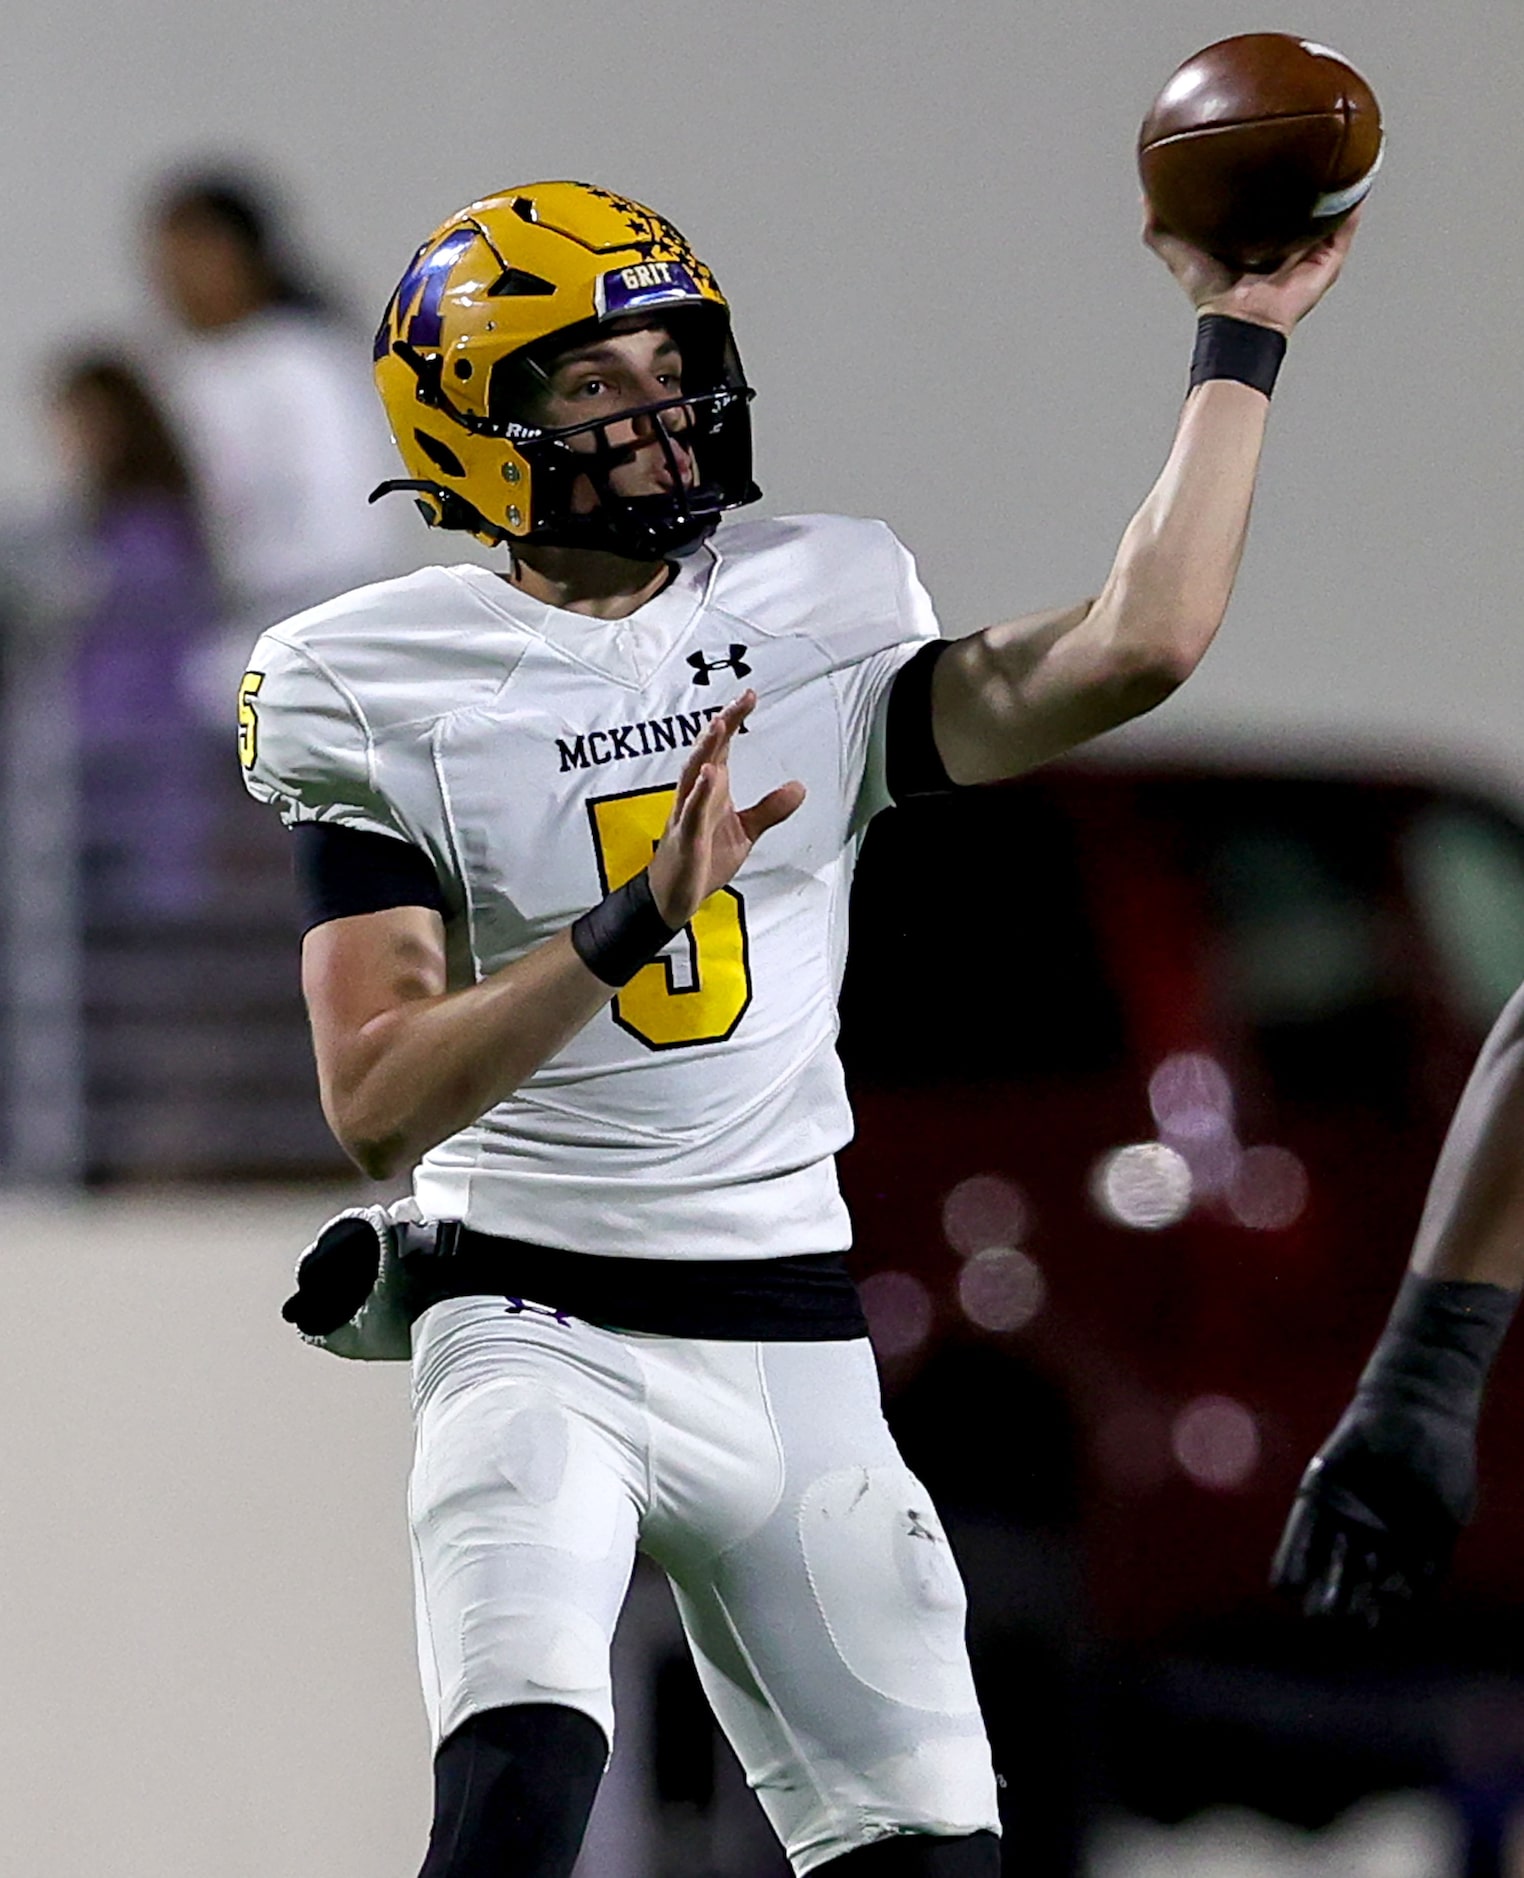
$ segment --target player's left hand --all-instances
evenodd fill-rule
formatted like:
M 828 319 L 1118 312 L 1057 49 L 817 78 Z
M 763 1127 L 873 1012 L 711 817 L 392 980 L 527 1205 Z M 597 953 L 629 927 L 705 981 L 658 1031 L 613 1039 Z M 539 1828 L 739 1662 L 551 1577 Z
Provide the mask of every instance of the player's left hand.
M 1163 229 L 1145 208 L 1144 243 L 1157 253 L 1192 300 L 1198 314 L 1215 313 L 1242 319 L 1288 334 L 1332 286 L 1341 271 L 1361 216 L 1358 208 L 1332 235 L 1292 255 L 1276 272 L 1268 274 L 1236 274 L 1219 261 Z
M 416 1203 L 410 1199 L 385 1206 L 351 1208 L 331 1219 L 297 1261 L 295 1293 L 283 1304 L 282 1315 L 306 1340 L 340 1356 L 361 1360 L 407 1360 L 411 1354 L 411 1323 L 421 1307 L 414 1280 L 418 1256 L 433 1250 L 434 1229 L 420 1224 Z
M 1426 1419 L 1414 1416 L 1411 1426 L 1400 1409 L 1357 1400 L 1306 1470 L 1271 1569 L 1272 1586 L 1293 1599 L 1305 1616 L 1346 1620 L 1371 1629 L 1421 1598 L 1441 1581 L 1474 1500 L 1476 1469 L 1473 1429 L 1455 1425 L 1441 1442 Z
M 686 925 L 706 899 L 731 879 L 761 835 L 793 814 L 805 798 L 805 785 L 796 781 L 781 784 L 748 809 L 736 810 L 730 792 L 728 761 L 732 740 L 757 703 L 755 691 L 748 689 L 710 720 L 683 769 L 668 823 L 648 871 L 652 893 L 663 919 L 675 929 Z

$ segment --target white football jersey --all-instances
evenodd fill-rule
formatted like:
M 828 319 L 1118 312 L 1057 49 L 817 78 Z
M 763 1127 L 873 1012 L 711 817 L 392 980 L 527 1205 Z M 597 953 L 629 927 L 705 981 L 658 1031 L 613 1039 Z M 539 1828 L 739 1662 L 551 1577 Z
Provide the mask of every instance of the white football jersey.
M 742 807 L 790 778 L 807 785 L 803 807 L 760 840 L 732 882 L 564 1048 L 506 1100 L 423 1157 L 414 1188 L 426 1218 L 458 1218 L 483 1231 L 553 1247 L 623 1256 L 733 1258 L 841 1251 L 851 1238 L 832 1159 L 852 1130 L 835 1040 L 851 875 L 865 825 L 884 801 L 882 722 L 893 675 L 939 629 L 909 555 L 882 523 L 815 516 L 731 522 L 681 560 L 672 584 L 628 618 L 607 622 L 542 604 L 478 565 L 441 566 L 353 592 L 277 626 L 259 640 L 240 698 L 240 743 L 249 789 L 292 821 L 331 821 L 407 840 L 429 856 L 444 892 L 452 985 L 474 983 L 556 933 L 646 864 L 665 825 L 686 753 L 709 717 L 747 685 L 759 703 L 731 750 L 732 795 Z

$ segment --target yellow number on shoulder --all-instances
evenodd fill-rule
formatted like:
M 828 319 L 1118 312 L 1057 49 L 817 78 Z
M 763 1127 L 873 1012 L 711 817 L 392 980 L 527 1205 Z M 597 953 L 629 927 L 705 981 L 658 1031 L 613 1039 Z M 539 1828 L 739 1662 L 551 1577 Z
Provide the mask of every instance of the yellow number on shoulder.
M 238 743 L 240 760 L 244 770 L 252 769 L 257 757 L 258 721 L 254 702 L 263 684 L 265 674 L 251 670 L 245 673 L 238 690 Z
M 672 963 L 665 956 L 642 968 L 615 997 L 612 1014 L 621 1026 L 655 1049 L 722 1041 L 732 1034 L 749 1005 L 752 996 L 744 902 L 740 892 L 728 886 L 713 893 L 699 909 L 687 929 L 694 970 L 692 986 L 680 985 Z M 673 786 L 594 799 L 588 806 L 601 879 L 605 891 L 617 890 L 648 864 L 667 822 L 677 790 Z

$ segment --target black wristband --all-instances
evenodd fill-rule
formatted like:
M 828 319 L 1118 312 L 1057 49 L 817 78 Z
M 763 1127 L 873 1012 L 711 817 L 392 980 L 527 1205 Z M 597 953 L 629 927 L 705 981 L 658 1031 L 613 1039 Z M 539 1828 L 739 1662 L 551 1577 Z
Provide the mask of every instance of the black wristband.
M 642 870 L 575 921 L 570 928 L 570 940 L 582 961 L 597 978 L 616 988 L 623 986 L 661 951 L 680 929 L 669 926 L 657 907 L 646 870 Z
M 1244 383 L 1270 396 L 1287 349 L 1287 336 L 1270 327 L 1224 315 L 1207 313 L 1199 318 L 1189 380 L 1191 389 L 1209 380 L 1228 379 Z
M 1409 1272 L 1403 1282 L 1386 1327 L 1360 1379 L 1357 1397 L 1393 1399 L 1431 1414 L 1474 1422 L 1479 1413 L 1486 1378 L 1519 1301 L 1519 1293 L 1497 1285 L 1471 1281 L 1435 1279 Z

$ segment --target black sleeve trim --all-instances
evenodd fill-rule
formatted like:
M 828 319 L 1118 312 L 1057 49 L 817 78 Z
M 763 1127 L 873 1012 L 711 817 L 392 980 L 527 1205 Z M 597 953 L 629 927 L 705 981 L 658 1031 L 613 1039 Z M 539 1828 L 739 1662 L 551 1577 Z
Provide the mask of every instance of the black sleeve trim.
M 891 685 L 885 723 L 885 779 L 890 798 L 897 803 L 913 797 L 949 792 L 956 787 L 947 772 L 935 742 L 932 725 L 931 685 L 936 664 L 951 642 L 937 639 L 920 648 L 897 673 Z
M 304 822 L 294 826 L 294 863 L 302 934 L 327 921 L 404 906 L 424 906 L 445 914 L 445 901 L 433 865 L 421 850 L 405 840 L 330 822 Z

